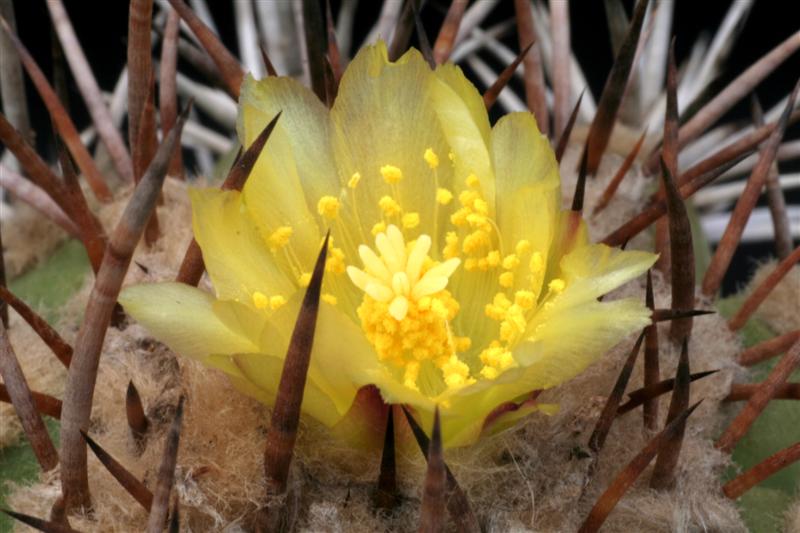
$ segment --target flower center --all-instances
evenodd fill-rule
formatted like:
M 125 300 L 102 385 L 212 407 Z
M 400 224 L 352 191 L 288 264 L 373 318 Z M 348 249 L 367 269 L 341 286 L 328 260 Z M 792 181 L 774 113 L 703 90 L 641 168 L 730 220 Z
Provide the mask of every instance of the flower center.
M 441 371 L 445 385 L 450 389 L 474 382 L 469 376 L 469 368 L 455 353 L 469 348 L 469 339 L 454 337 L 449 325 L 458 312 L 459 304 L 446 289 L 450 277 L 462 262 L 459 258 L 452 258 L 437 264 L 429 255 L 432 242 L 430 235 L 424 234 L 407 244 L 397 226 L 389 225 L 384 232 L 377 233 L 375 243 L 378 253 L 364 244 L 358 249 L 363 265 L 363 270 L 353 266 L 347 266 L 347 273 L 354 284 L 365 293 L 357 312 L 368 340 L 373 344 L 381 361 L 385 361 L 402 369 L 404 384 L 415 389 L 422 365 L 431 364 Z

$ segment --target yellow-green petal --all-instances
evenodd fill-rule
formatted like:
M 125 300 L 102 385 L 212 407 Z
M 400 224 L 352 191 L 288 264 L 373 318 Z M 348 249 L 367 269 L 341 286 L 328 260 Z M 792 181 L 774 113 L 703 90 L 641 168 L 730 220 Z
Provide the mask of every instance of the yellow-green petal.
M 273 117 L 281 110 L 281 116 L 253 170 L 244 188 L 245 203 L 265 240 L 280 226 L 290 226 L 294 233 L 289 243 L 301 264 L 312 264 L 322 235 L 324 222 L 317 212 L 317 203 L 321 197 L 327 195 L 338 196 L 341 188 L 331 153 L 329 140 L 330 124 L 328 111 L 315 95 L 295 80 L 288 78 L 271 77 L 256 81 L 248 75 L 242 86 L 238 124 L 239 134 L 243 146 L 249 146 Z
M 119 301 L 126 311 L 152 335 L 178 354 L 202 360 L 210 354 L 226 354 L 259 351 L 258 340 L 260 335 L 255 335 L 265 323 L 254 314 L 249 321 L 240 309 L 232 309 L 238 305 L 234 301 L 223 305 L 206 292 L 180 283 L 166 282 L 127 287 L 120 294 Z
M 288 298 L 296 288 L 294 280 L 290 280 L 280 268 L 243 204 L 240 193 L 233 191 L 221 191 L 213 189 L 190 189 L 193 211 L 193 222 L 195 238 L 201 247 L 205 264 L 218 296 L 223 299 L 237 300 L 252 306 L 253 292 L 259 292 L 266 296 L 281 295 Z

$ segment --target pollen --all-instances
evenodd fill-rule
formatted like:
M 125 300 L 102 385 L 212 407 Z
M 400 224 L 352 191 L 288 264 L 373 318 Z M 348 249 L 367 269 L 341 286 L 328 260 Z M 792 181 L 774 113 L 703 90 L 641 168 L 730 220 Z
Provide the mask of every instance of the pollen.
M 269 299 L 266 295 L 259 291 L 255 291 L 252 295 L 253 304 L 257 309 L 261 310 L 265 309 L 269 307 Z
M 398 167 L 391 165 L 385 165 L 380 168 L 380 172 L 383 178 L 387 183 L 391 184 L 395 184 L 399 182 L 403 177 L 402 171 Z
M 536 302 L 535 294 L 531 291 L 524 290 L 520 290 L 515 292 L 515 304 L 525 310 L 532 309 Z
M 286 304 L 286 298 L 280 295 L 276 295 L 271 297 L 270 296 L 269 305 L 272 310 L 276 310 Z
M 361 179 L 361 175 L 359 172 L 355 172 L 349 179 L 347 184 L 349 188 L 354 189 L 356 188 Z
M 268 238 L 270 249 L 274 252 L 283 247 L 287 244 L 293 232 L 292 227 L 288 226 L 281 226 L 274 231 Z
M 300 275 L 298 279 L 298 282 L 301 287 L 307 287 L 310 283 L 311 277 L 311 273 L 309 272 L 305 272 Z
M 406 213 L 402 218 L 402 223 L 403 227 L 407 229 L 411 229 L 417 227 L 420 223 L 420 218 L 419 213 L 413 212 L 411 213 Z
M 423 157 L 426 162 L 432 170 L 437 168 L 439 165 L 439 159 L 437 155 L 432 148 L 427 148 L 424 153 Z
M 470 174 L 466 179 L 466 183 L 468 187 L 473 188 L 478 188 L 480 185 L 480 181 L 478 177 L 474 174 Z
M 502 287 L 509 288 L 513 286 L 514 282 L 514 274 L 511 272 L 505 272 L 499 275 L 499 283 Z
M 385 231 L 386 229 L 386 224 L 383 222 L 379 222 L 375 224 L 374 224 L 371 230 L 371 233 L 373 236 L 377 236 L 377 234 Z
M 502 263 L 502 267 L 507 270 L 512 270 L 518 267 L 520 263 L 518 256 L 514 254 L 510 254 L 504 258 Z
M 533 253 L 529 262 L 529 267 L 532 273 L 537 274 L 541 273 L 544 268 L 544 264 L 543 257 L 541 253 L 537 251 Z
M 336 274 L 341 274 L 345 272 L 346 265 L 344 261 L 345 257 L 343 251 L 339 248 L 331 246 L 329 252 L 325 267 L 326 271 Z
M 436 200 L 439 204 L 444 205 L 449 204 L 452 200 L 453 196 L 452 192 L 447 189 L 443 188 L 438 188 L 436 192 Z
M 531 250 L 532 246 L 530 241 L 524 239 L 517 242 L 515 246 L 515 251 L 518 256 L 522 257 L 528 254 Z
M 386 217 L 392 217 L 400 214 L 402 210 L 398 202 L 388 195 L 381 198 L 378 203 L 379 207 Z
M 566 288 L 566 284 L 563 279 L 558 278 L 554 278 L 556 279 L 551 280 L 548 285 L 548 289 L 553 292 L 557 294 L 562 292 Z
M 323 293 L 321 296 L 321 300 L 330 305 L 335 306 L 337 303 L 337 298 L 333 295 L 329 293 Z
M 462 262 L 455 257 L 438 263 L 429 257 L 432 241 L 428 234 L 421 234 L 415 241 L 407 243 L 398 227 L 390 224 L 385 231 L 376 234 L 374 249 L 362 244 L 358 251 L 364 267 L 347 266 L 347 273 L 354 285 L 364 292 L 363 300 L 357 311 L 366 337 L 375 347 L 379 360 L 403 369 L 405 385 L 415 388 L 421 361 L 430 361 L 441 373 L 442 380 L 447 387 L 458 387 L 470 383 L 469 368 L 454 354 L 466 345 L 466 341 L 451 334 L 450 324 L 458 312 L 459 304 L 446 289 L 450 277 Z
M 335 219 L 338 215 L 340 204 L 339 200 L 332 196 L 324 196 L 318 201 L 317 209 L 319 214 L 329 219 Z
M 459 238 L 455 231 L 449 231 L 446 235 L 445 240 L 446 244 L 443 251 L 443 255 L 446 259 L 450 259 L 458 256 L 459 250 Z

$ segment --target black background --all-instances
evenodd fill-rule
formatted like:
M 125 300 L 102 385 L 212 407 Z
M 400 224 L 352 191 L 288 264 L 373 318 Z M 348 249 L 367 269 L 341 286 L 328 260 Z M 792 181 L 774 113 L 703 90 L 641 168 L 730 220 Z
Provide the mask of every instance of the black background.
M 125 62 L 128 7 L 126 0 L 63 0 L 86 54 L 102 89 L 111 91 Z M 723 81 L 732 79 L 799 28 L 800 24 L 793 1 L 757 0 L 728 62 Z M 599 96 L 613 60 L 602 0 L 570 0 L 572 46 L 594 94 Z M 679 62 L 687 57 L 695 40 L 701 37 L 712 38 L 730 5 L 730 1 L 676 0 L 673 33 L 676 37 L 676 52 Z M 52 73 L 50 20 L 44 0 L 14 0 L 19 36 L 48 76 Z M 800 53 L 796 53 L 756 89 L 764 108 L 769 108 L 789 92 L 800 74 Z M 757 261 L 772 254 L 772 243 L 741 246 L 725 282 L 726 293 L 733 290 L 748 278 Z M 29 84 L 29 102 L 40 151 L 52 158 L 52 146 L 49 121 L 40 100 Z M 233 25 L 233 7 L 229 0 L 208 0 L 209 5 L 224 42 L 236 54 L 237 46 Z M 380 1 L 360 0 L 355 25 L 354 47 L 364 37 L 379 13 Z M 421 13 L 428 36 L 434 38 L 449 4 L 448 0 L 429 0 Z M 90 122 L 74 83 L 70 78 L 70 110 L 80 130 Z M 513 1 L 502 0 L 486 21 L 490 25 L 513 16 Z M 748 119 L 749 111 L 746 101 L 732 110 L 727 118 Z M 504 39 L 513 51 L 517 49 L 516 36 L 513 32 Z M 797 172 L 800 168 L 796 161 L 781 166 L 782 170 Z M 796 125 L 787 132 L 788 138 L 797 138 L 800 128 Z M 623 3 L 631 13 L 633 1 L 627 0 Z M 332 0 L 334 17 L 340 2 Z M 800 201 L 794 192 L 790 197 L 792 204 Z

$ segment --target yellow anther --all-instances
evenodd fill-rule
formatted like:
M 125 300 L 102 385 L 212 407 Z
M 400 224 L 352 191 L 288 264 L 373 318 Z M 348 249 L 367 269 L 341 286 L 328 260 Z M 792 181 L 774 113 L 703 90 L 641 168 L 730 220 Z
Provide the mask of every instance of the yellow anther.
M 499 250 L 492 250 L 487 254 L 486 258 L 489 266 L 494 267 L 499 266 L 501 258 Z
M 511 301 L 508 298 L 505 293 L 501 292 L 497 292 L 493 298 L 493 303 L 498 306 L 504 309 L 508 309 L 511 305 Z
M 340 248 L 332 247 L 329 247 L 328 259 L 327 257 L 325 268 L 327 272 L 331 272 L 337 274 L 341 274 L 345 272 L 346 266 L 344 261 L 345 257 L 343 252 Z
M 398 215 L 402 210 L 398 202 L 388 195 L 384 196 L 380 199 L 378 204 L 385 216 L 390 217 Z
M 397 167 L 392 165 L 385 165 L 380 168 L 380 172 L 385 181 L 390 184 L 394 184 L 398 182 L 402 179 L 403 175 L 401 170 Z
M 469 379 L 469 368 L 466 364 L 459 360 L 457 356 L 453 353 L 449 358 L 441 367 L 445 383 L 448 388 L 457 388 L 474 382 L 474 379 Z
M 514 274 L 511 272 L 505 272 L 499 275 L 499 283 L 502 287 L 509 288 L 514 285 Z
M 430 359 L 439 369 L 456 350 L 456 342 L 450 331 L 450 325 L 460 306 L 445 288 L 451 275 L 460 264 L 460 259 L 450 259 L 438 264 L 428 256 L 433 239 L 424 233 L 411 242 L 406 242 L 401 231 L 394 225 L 389 225 L 385 232 L 378 233 L 375 243 L 378 253 L 363 245 L 359 250 L 365 270 L 350 266 L 346 269 L 353 283 L 365 293 L 361 304 L 357 310 L 365 335 L 375 348 L 379 358 L 406 369 L 404 380 L 408 386 L 414 386 L 419 369 L 411 363 Z M 454 375 L 462 375 L 456 369 L 450 372 Z M 461 377 L 466 381 L 468 375 Z
M 417 361 L 411 361 L 406 364 L 404 375 L 404 385 L 417 391 L 416 381 L 419 373 L 420 365 Z
M 476 188 L 480 186 L 480 181 L 478 177 L 474 174 L 470 174 L 466 179 L 466 183 L 468 187 L 472 188 Z
M 261 310 L 265 309 L 269 307 L 269 298 L 264 294 L 256 290 L 252 295 L 253 304 L 257 309 Z
M 323 196 L 319 201 L 317 207 L 319 214 L 329 219 L 333 219 L 337 217 L 340 205 L 339 200 L 332 196 Z
M 467 223 L 467 218 L 470 213 L 468 209 L 464 208 L 460 208 L 455 212 L 451 215 L 450 220 L 452 224 L 458 227 L 465 226 Z
M 447 233 L 445 240 L 446 240 L 446 245 L 443 250 L 443 256 L 447 259 L 453 258 L 458 256 L 459 250 L 459 239 L 456 233 L 452 231 Z
M 281 226 L 274 231 L 269 237 L 268 239 L 270 247 L 273 252 L 281 248 L 287 244 L 293 232 L 292 227 L 288 226 Z
M 486 216 L 489 214 L 488 205 L 486 201 L 479 198 L 473 201 L 473 207 L 477 213 Z
M 507 270 L 513 270 L 519 266 L 520 262 L 518 257 L 514 254 L 510 254 L 504 258 L 502 263 L 502 267 Z
M 355 189 L 361 179 L 361 175 L 359 172 L 355 172 L 350 178 L 348 181 L 348 187 L 352 189 Z
M 438 188 L 436 192 L 436 200 L 439 204 L 444 205 L 449 204 L 452 200 L 453 196 L 452 192 L 444 188 Z
M 566 284 L 563 279 L 558 278 L 554 278 L 556 279 L 551 280 L 548 286 L 549 290 L 557 294 L 562 292 L 565 288 Z
M 532 245 L 528 240 L 523 239 L 517 242 L 515 246 L 515 251 L 517 255 L 521 257 L 525 255 L 530 252 Z
M 424 153 L 424 158 L 427 163 L 431 169 L 436 169 L 439 165 L 439 159 L 436 153 L 431 148 L 427 148 Z
M 463 240 L 462 247 L 463 252 L 469 254 L 473 254 L 477 252 L 482 248 L 487 247 L 491 245 L 491 241 L 488 233 L 482 230 L 477 230 L 465 236 Z
M 333 295 L 329 293 L 323 293 L 321 296 L 321 300 L 330 305 L 335 306 L 337 303 L 337 298 Z
M 480 373 L 483 378 L 490 380 L 494 380 L 499 374 L 498 370 L 492 367 L 485 366 L 481 369 Z
M 300 275 L 298 279 L 298 282 L 301 287 L 306 287 L 309 285 L 311 278 L 311 273 L 307 272 L 305 272 Z
M 451 162 L 455 162 L 456 157 L 455 154 L 451 151 L 449 152 L 448 153 L 448 157 Z
M 383 222 L 379 222 L 372 226 L 371 233 L 373 236 L 377 236 L 378 233 L 383 233 L 386 229 L 386 224 Z
M 544 262 L 543 257 L 541 253 L 537 251 L 533 253 L 529 263 L 529 267 L 532 273 L 537 274 L 542 272 L 544 268 Z
M 454 340 L 456 352 L 465 352 L 470 349 L 472 343 L 470 337 L 456 337 Z
M 487 271 L 489 268 L 489 263 L 487 259 L 485 258 L 479 258 L 478 261 L 478 269 L 482 271 Z
M 475 201 L 480 198 L 479 192 L 472 190 L 464 190 L 459 195 L 459 202 L 465 207 L 472 207 Z
M 272 310 L 276 310 L 286 304 L 286 299 L 280 295 L 276 295 L 269 298 L 269 305 Z
M 520 290 L 515 292 L 515 304 L 516 304 L 523 309 L 527 310 L 532 308 L 536 302 L 536 298 L 535 294 L 531 291 L 524 290 Z
M 418 213 L 414 212 L 410 213 L 406 213 L 402 218 L 402 224 L 404 228 L 411 229 L 417 227 L 420 223 L 420 217 Z

